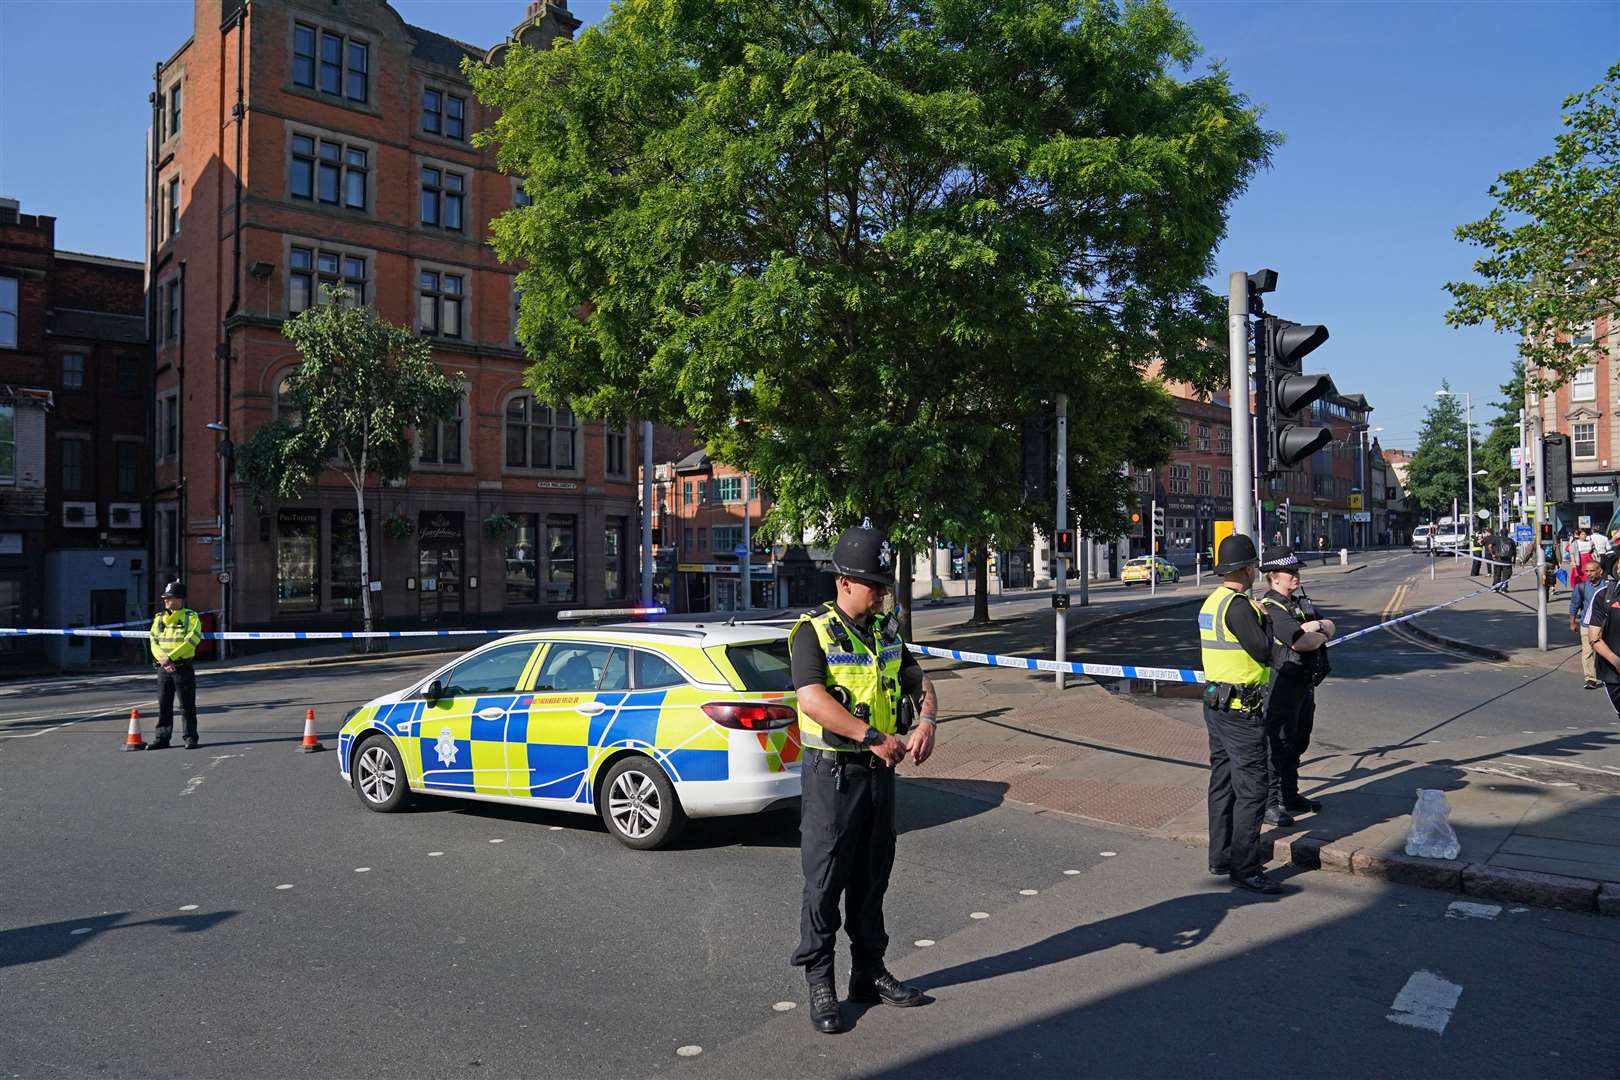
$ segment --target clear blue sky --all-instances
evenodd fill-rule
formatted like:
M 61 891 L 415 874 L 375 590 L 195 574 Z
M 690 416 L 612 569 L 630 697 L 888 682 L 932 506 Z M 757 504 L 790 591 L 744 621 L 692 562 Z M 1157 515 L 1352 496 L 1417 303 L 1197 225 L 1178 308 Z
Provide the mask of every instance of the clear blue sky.
M 1515 342 L 1485 330 L 1453 331 L 1442 321 L 1448 298 L 1443 283 L 1467 275 L 1471 251 L 1452 239 L 1452 229 L 1488 210 L 1486 187 L 1500 171 L 1528 163 L 1550 149 L 1564 95 L 1594 85 L 1620 52 L 1620 0 L 1449 3 L 1180 0 L 1176 3 L 1209 57 L 1223 60 L 1236 87 L 1267 108 L 1267 125 L 1288 136 L 1271 167 L 1234 206 L 1213 287 L 1224 292 L 1226 271 L 1270 266 L 1281 274 L 1270 310 L 1298 321 L 1327 323 L 1333 339 L 1315 355 L 1344 391 L 1367 394 L 1386 445 L 1412 447 L 1422 415 L 1442 377 L 1484 406 L 1507 376 Z M 20 198 L 24 211 L 55 214 L 61 247 L 140 260 L 143 144 L 151 69 L 189 36 L 192 19 L 190 0 L 0 0 L 0 193 Z M 493 44 L 522 18 L 524 0 L 395 0 L 406 21 L 479 44 Z M 590 23 L 606 14 L 602 0 L 572 0 L 575 14 Z M 1477 407 L 1476 424 L 1491 412 Z

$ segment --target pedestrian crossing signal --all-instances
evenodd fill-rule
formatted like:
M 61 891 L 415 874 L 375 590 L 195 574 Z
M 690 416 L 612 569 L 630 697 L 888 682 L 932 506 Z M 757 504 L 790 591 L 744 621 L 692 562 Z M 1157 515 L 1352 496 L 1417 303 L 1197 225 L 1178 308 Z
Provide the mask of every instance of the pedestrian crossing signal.
M 1056 536 L 1056 546 L 1058 550 L 1066 552 L 1070 550 L 1072 546 L 1072 538 L 1069 530 L 1058 530 Z

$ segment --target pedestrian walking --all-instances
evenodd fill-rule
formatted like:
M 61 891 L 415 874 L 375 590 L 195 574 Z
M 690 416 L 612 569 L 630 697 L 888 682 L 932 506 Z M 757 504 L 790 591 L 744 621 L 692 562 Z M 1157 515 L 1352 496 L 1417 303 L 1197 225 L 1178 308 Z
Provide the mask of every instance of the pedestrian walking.
M 882 907 L 895 855 L 895 767 L 909 754 L 916 765 L 927 760 L 933 748 L 936 705 L 935 691 L 901 638 L 897 619 L 880 611 L 894 580 L 890 542 L 866 525 L 845 530 L 834 549 L 837 599 L 801 616 L 791 631 L 789 648 L 804 755 L 801 771 L 801 863 L 804 876 L 799 943 L 789 962 L 806 970 L 812 1027 L 830 1035 L 844 1029 L 835 984 L 836 941 L 842 900 L 853 955 L 848 997 L 851 1002 L 910 1007 L 931 1001 L 921 990 L 898 981 L 885 967 L 886 932 Z M 913 711 L 916 725 L 905 731 Z
M 1272 640 L 1266 615 L 1247 593 L 1255 581 L 1257 557 L 1253 541 L 1246 535 L 1234 533 L 1221 541 L 1215 572 L 1223 581 L 1204 601 L 1199 616 L 1201 654 L 1206 680 L 1202 709 L 1209 739 L 1210 774 L 1208 800 L 1210 873 L 1227 876 L 1235 887 L 1268 895 L 1282 890 L 1265 871 L 1259 838 L 1267 795 L 1267 754 L 1263 713 L 1264 693 L 1271 676 Z
M 151 751 L 169 747 L 173 730 L 175 700 L 178 695 L 184 724 L 183 738 L 186 749 L 195 749 L 199 743 L 195 698 L 196 692 L 194 661 L 196 648 L 202 638 L 201 620 L 197 613 L 185 606 L 186 589 L 182 582 L 176 581 L 165 586 L 162 595 L 164 610 L 155 616 L 150 628 L 149 645 L 159 678 L 159 716 Z
M 1610 551 L 1599 559 L 1599 579 L 1587 603 L 1582 621 L 1584 633 L 1596 655 L 1595 671 L 1597 679 L 1605 690 L 1618 718 L 1620 715 L 1620 582 L 1616 576 L 1616 563 L 1620 561 L 1620 547 Z
M 1587 616 L 1587 611 L 1595 594 L 1602 590 L 1602 575 L 1599 562 L 1587 555 L 1580 581 L 1572 587 L 1569 608 L 1570 631 L 1580 635 L 1583 682 L 1585 690 L 1598 688 L 1596 668 L 1596 654 L 1592 643 L 1582 629 Z
M 1325 564 L 1328 558 L 1327 551 L 1327 537 L 1324 535 L 1318 535 L 1317 546 L 1321 562 Z
M 1510 532 L 1503 530 L 1493 534 L 1492 548 L 1494 552 L 1491 556 L 1495 561 L 1492 567 L 1492 588 L 1499 592 L 1508 591 L 1518 547 Z
M 1299 794 L 1298 769 L 1314 725 L 1314 688 L 1319 684 L 1318 669 L 1325 677 L 1326 643 L 1335 633 L 1333 621 L 1319 618 L 1303 593 L 1302 566 L 1296 555 L 1282 548 L 1268 548 L 1259 569 L 1266 577 L 1269 588 L 1260 601 L 1268 617 L 1272 644 L 1270 664 L 1274 672 L 1264 703 L 1264 722 L 1267 751 L 1267 804 L 1263 820 L 1268 824 L 1286 826 L 1294 824 L 1291 814 L 1320 811 L 1320 804 Z

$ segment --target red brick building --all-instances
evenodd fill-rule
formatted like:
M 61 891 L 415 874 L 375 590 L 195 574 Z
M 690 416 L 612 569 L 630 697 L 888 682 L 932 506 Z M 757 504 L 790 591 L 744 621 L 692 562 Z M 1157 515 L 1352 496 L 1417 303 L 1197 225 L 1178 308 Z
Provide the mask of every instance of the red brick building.
M 1614 316 L 1604 316 L 1577 333 L 1575 343 L 1594 347 L 1596 362 L 1584 368 L 1556 391 L 1532 400 L 1532 408 L 1540 408 L 1544 433 L 1560 433 L 1569 438 L 1572 501 L 1551 511 L 1558 529 L 1572 528 L 1586 518 L 1595 527 L 1604 528 L 1620 505 L 1620 334 L 1616 334 Z
M 145 618 L 151 577 L 144 504 L 151 487 L 148 412 L 150 357 L 144 312 L 142 267 L 136 263 L 56 249 L 54 217 L 19 213 L 15 201 L 0 199 L 0 625 L 61 627 L 121 623 Z M 71 666 L 119 657 L 126 649 L 115 639 L 0 638 L 0 664 Z
M 299 359 L 280 332 L 282 321 L 317 301 L 322 284 L 339 284 L 390 322 L 411 326 L 432 339 L 436 363 L 465 374 L 466 394 L 457 418 L 416 433 L 417 459 L 405 483 L 368 491 L 371 589 L 385 623 L 467 624 L 545 621 L 560 607 L 633 600 L 638 591 L 634 425 L 616 429 L 534 401 L 521 384 L 527 360 L 515 345 L 514 267 L 499 264 L 486 242 L 488 221 L 524 201 L 518 181 L 495 170 L 492 151 L 473 148 L 471 134 L 490 122 L 458 69 L 464 57 L 498 62 L 503 46 L 487 51 L 405 23 L 385 0 L 198 0 L 193 36 L 157 69 L 153 94 L 150 281 L 156 332 L 157 552 L 160 575 L 187 578 L 195 608 L 226 607 L 231 626 L 357 624 L 361 587 L 354 493 L 333 473 L 299 500 L 280 503 L 232 482 L 221 561 L 218 444 L 243 441 L 282 410 L 281 387 Z M 542 47 L 580 25 L 559 0 L 532 4 L 513 37 Z

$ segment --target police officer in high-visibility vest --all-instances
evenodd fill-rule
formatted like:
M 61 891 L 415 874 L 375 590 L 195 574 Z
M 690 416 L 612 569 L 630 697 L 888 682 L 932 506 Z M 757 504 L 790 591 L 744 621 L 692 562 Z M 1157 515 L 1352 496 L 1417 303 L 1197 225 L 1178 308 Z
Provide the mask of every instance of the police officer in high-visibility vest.
M 166 585 L 162 595 L 164 610 L 155 616 L 150 629 L 150 649 L 159 674 L 159 715 L 154 741 L 147 747 L 153 751 L 169 747 L 173 729 L 175 697 L 178 693 L 184 721 L 184 745 L 188 750 L 197 747 L 199 741 L 195 700 L 195 673 L 193 665 L 196 648 L 202 638 L 201 620 L 197 613 L 184 605 L 186 591 L 183 583 L 177 581 Z
M 907 1007 L 931 1001 L 918 989 L 901 982 L 886 970 L 883 902 L 895 854 L 895 767 L 909 755 L 916 765 L 926 761 L 933 748 L 936 700 L 933 688 L 900 637 L 897 619 L 881 609 L 894 580 L 889 541 L 866 525 L 845 530 L 835 548 L 836 600 L 803 615 L 790 632 L 790 656 L 804 756 L 801 767 L 801 861 L 805 880 L 801 910 L 801 937 L 790 963 L 804 968 L 809 986 L 810 1020 L 816 1031 L 831 1034 L 844 1029 L 833 975 L 841 898 L 852 955 L 849 1001 Z
M 1264 696 L 1271 677 L 1272 641 L 1265 614 L 1247 593 L 1254 582 L 1258 558 L 1252 539 L 1237 533 L 1222 539 L 1214 572 L 1224 580 L 1205 601 L 1199 613 L 1202 665 L 1206 678 L 1203 712 L 1209 738 L 1210 775 L 1208 799 L 1210 872 L 1227 876 L 1234 886 L 1257 893 L 1278 893 L 1281 888 L 1264 872 L 1259 840 L 1267 793 L 1267 754 L 1263 715 Z
M 1263 707 L 1268 756 L 1268 797 L 1264 820 L 1268 825 L 1291 826 L 1294 822 L 1292 814 L 1320 811 L 1320 804 L 1299 794 L 1298 764 L 1309 743 L 1314 724 L 1314 691 L 1328 672 L 1327 641 L 1337 632 L 1332 620 L 1321 618 L 1303 589 L 1302 566 L 1296 554 L 1283 547 L 1267 547 L 1260 569 L 1271 586 L 1259 601 L 1268 616 L 1273 645 L 1272 665 L 1275 672 Z

